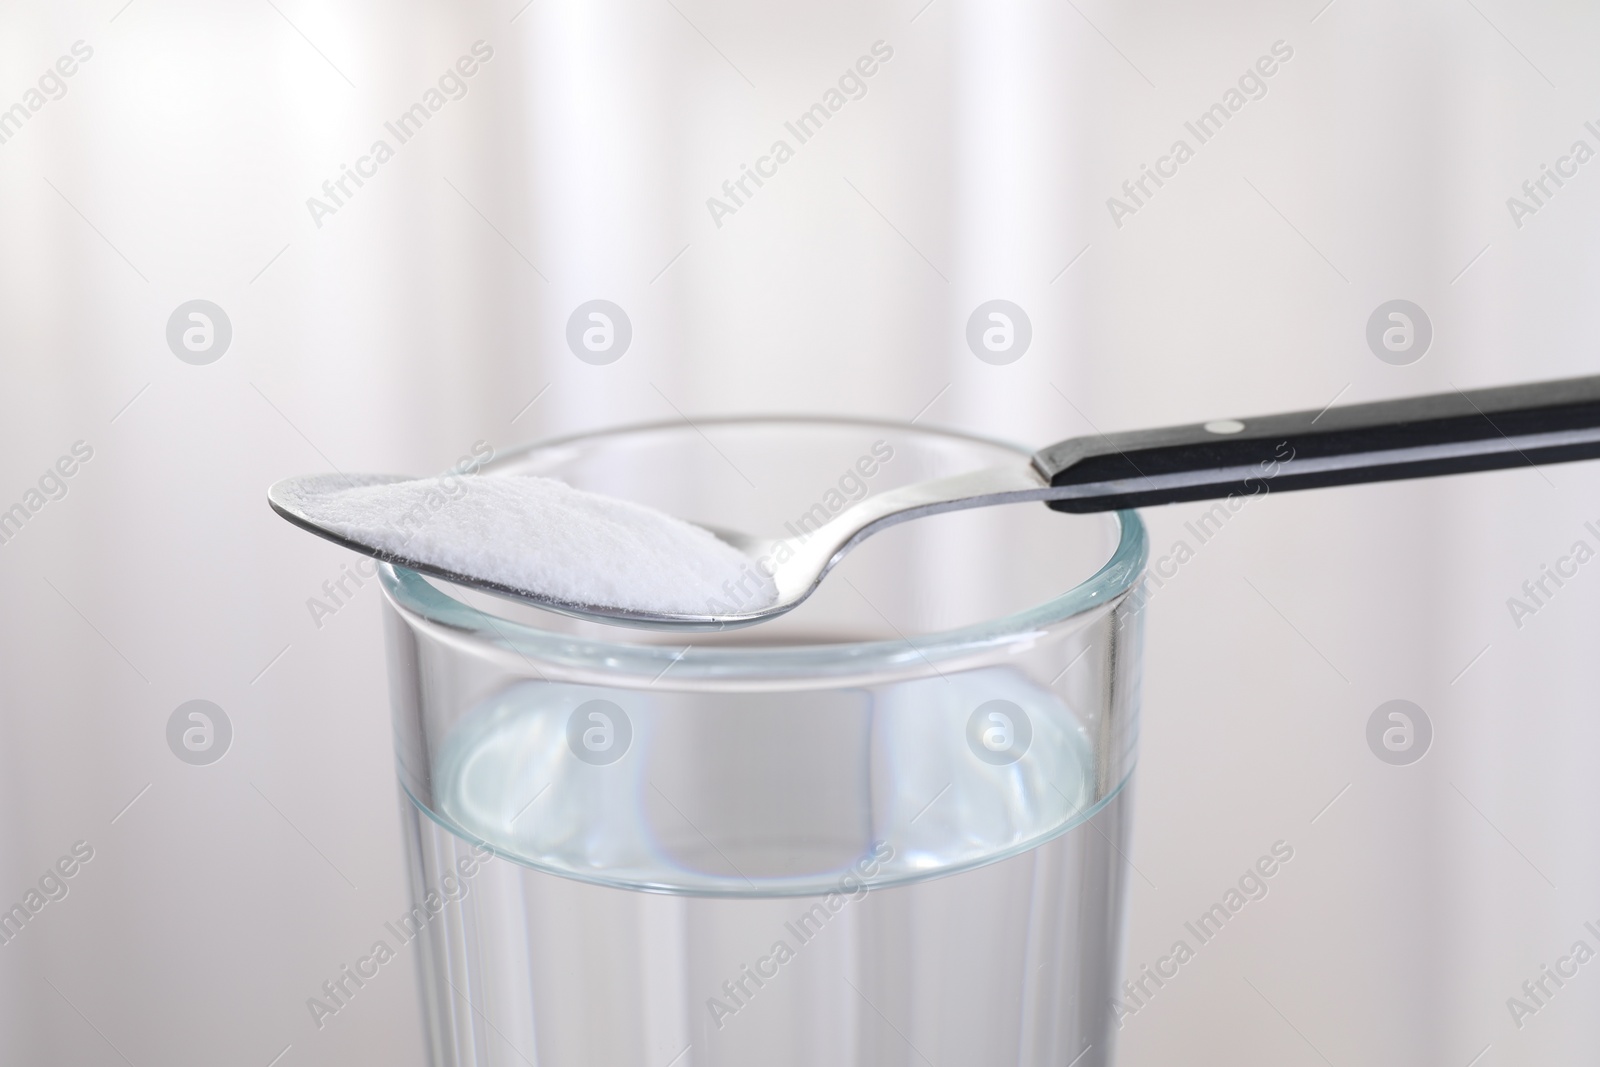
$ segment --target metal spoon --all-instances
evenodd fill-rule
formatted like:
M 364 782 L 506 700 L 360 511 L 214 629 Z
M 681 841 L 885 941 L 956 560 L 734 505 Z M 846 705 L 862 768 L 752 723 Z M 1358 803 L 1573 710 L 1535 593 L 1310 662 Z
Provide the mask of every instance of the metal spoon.
M 397 565 L 571 615 L 643 626 L 702 629 L 748 625 L 788 612 L 808 597 L 838 560 L 864 539 L 895 523 L 947 511 L 1026 501 L 1044 501 L 1055 510 L 1083 513 L 1257 493 L 1441 475 L 1600 458 L 1600 376 L 1431 395 L 1287 414 L 1070 439 L 1038 451 L 1029 464 L 995 467 L 893 489 L 859 501 L 805 538 L 772 539 L 719 529 L 711 532 L 771 570 L 779 593 L 775 602 L 756 610 L 735 605 L 717 614 L 664 614 L 558 601 L 532 590 L 512 588 L 390 553 L 323 527 L 306 511 L 317 495 L 351 486 L 408 480 L 383 475 L 318 475 L 282 480 L 268 490 L 270 506 L 289 521 L 340 544 Z

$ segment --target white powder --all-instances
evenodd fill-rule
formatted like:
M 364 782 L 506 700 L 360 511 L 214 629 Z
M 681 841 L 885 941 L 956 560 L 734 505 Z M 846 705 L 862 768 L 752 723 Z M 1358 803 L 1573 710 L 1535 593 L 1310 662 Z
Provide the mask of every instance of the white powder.
M 308 495 L 299 502 L 308 518 L 357 542 L 425 565 L 577 605 L 672 614 L 712 614 L 761 609 L 777 600 L 776 586 L 752 559 L 702 528 L 646 506 L 576 489 L 553 479 L 528 476 L 485 476 L 467 480 L 451 476 L 394 483 L 356 486 Z

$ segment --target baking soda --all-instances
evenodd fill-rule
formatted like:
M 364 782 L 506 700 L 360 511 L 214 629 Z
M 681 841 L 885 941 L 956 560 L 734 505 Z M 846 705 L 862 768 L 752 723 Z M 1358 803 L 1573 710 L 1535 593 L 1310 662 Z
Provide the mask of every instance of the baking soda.
M 401 559 L 573 605 L 668 614 L 718 614 L 735 601 L 742 610 L 758 610 L 774 603 L 778 595 L 772 579 L 747 556 L 704 529 L 644 505 L 576 489 L 551 478 L 509 475 L 463 480 L 449 475 L 388 484 L 360 485 L 309 496 L 300 503 L 308 518 L 337 533 Z

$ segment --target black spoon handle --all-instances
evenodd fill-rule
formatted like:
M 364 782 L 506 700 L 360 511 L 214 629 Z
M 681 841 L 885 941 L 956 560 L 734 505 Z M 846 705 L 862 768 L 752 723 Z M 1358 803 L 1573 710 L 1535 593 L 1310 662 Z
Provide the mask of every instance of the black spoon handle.
M 1600 458 L 1600 375 L 1335 407 L 1311 411 L 1071 439 L 1040 450 L 1032 463 L 1052 486 L 1074 489 L 1069 496 L 1048 501 L 1051 508 L 1071 512 L 1089 512 L 1258 493 L 1421 477 Z

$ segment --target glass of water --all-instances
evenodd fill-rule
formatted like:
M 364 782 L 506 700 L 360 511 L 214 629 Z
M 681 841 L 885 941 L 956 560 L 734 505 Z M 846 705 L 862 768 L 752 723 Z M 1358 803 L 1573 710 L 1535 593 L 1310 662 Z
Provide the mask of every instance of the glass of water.
M 995 1067 L 1090 1067 L 1110 1062 L 1140 676 L 1140 625 L 1135 596 L 1147 553 L 1137 515 L 1070 516 L 1027 503 L 938 516 L 894 526 L 855 549 L 802 607 L 767 625 L 709 634 L 615 627 L 518 606 L 391 567 L 383 569 L 397 752 L 415 906 L 396 934 L 419 948 L 424 1020 L 434 1065 L 573 1067 Z M 706 526 L 801 538 L 866 494 L 984 466 L 1028 462 L 1025 450 L 908 425 L 837 420 L 745 419 L 641 427 L 544 443 L 493 461 L 478 478 L 536 474 L 642 502 Z

